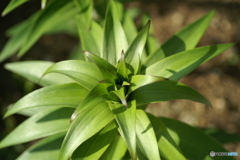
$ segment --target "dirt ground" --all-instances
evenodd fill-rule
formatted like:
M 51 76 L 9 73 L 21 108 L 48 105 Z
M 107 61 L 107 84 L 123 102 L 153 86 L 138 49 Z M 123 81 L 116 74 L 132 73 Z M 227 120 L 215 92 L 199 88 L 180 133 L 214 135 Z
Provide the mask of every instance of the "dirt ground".
M 228 0 L 169 0 L 167 1 L 161 0 L 142 3 L 133 3 L 129 6 L 137 6 L 141 7 L 143 11 L 149 12 L 152 19 L 156 37 L 162 42 L 166 40 L 172 35 L 186 25 L 202 16 L 212 10 L 216 10 L 215 15 L 206 33 L 197 46 L 201 46 L 225 43 L 236 42 L 236 45 L 210 61 L 204 64 L 190 74 L 179 81 L 190 86 L 202 93 L 212 104 L 213 108 L 197 103 L 186 100 L 179 100 L 160 103 L 150 105 L 147 110 L 155 115 L 175 118 L 192 125 L 205 128 L 214 127 L 232 133 L 236 133 L 240 134 L 240 48 L 240 1 Z M 24 60 L 33 59 L 59 61 L 66 57 L 77 43 L 77 39 L 62 34 L 51 36 L 43 36 L 22 59 Z M 11 74 L 3 69 L 3 65 L 7 62 L 18 60 L 13 56 L 8 60 L 0 64 L 0 72 L 6 76 L 0 76 L 2 82 L 0 91 L 1 95 L 0 102 L 3 109 L 10 101 L 12 103 L 24 95 L 20 87 L 11 80 Z M 0 42 L 0 47 L 3 47 L 7 39 L 3 34 L 6 29 L 15 23 L 13 18 L 18 17 L 17 22 L 22 18 L 14 12 L 6 18 L 1 20 L 0 31 L 1 35 Z M 230 151 L 240 153 L 240 143 L 223 145 Z M 22 13 L 22 17 L 27 18 L 33 11 L 29 10 L 28 13 Z M 0 7 L 2 8 L 8 2 L 2 1 Z M 30 7 L 32 2 L 26 4 L 25 7 Z M 16 11 L 24 11 L 24 9 L 20 9 Z M 33 6 L 33 10 L 38 8 Z M 237 159 L 240 160 L 240 155 Z M 2 114 L 4 111 L 2 108 Z

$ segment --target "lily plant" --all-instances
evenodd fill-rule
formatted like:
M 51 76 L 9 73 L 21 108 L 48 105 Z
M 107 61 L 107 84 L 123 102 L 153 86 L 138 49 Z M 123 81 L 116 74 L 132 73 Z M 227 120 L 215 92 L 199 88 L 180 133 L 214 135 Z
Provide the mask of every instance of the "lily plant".
M 91 159 L 113 160 L 122 159 L 142 160 L 147 159 L 151 160 L 166 159 L 173 160 L 213 158 L 209 156 L 210 151 L 226 151 L 219 143 L 199 130 L 176 120 L 162 117 L 156 117 L 145 111 L 147 104 L 179 99 L 185 99 L 205 104 L 211 106 L 210 102 L 197 91 L 178 81 L 197 67 L 232 46 L 232 43 L 207 46 L 196 48 L 195 47 L 212 19 L 214 10 L 181 30 L 158 48 L 148 49 L 153 39 L 149 33 L 151 21 L 147 22 L 134 39 L 122 24 L 118 4 L 113 0 L 109 2 L 103 27 L 95 21 L 88 17 L 93 8 L 91 3 L 86 4 L 85 10 L 76 17 L 83 55 L 81 60 L 68 60 L 55 63 L 40 61 L 31 61 L 10 63 L 6 65 L 7 69 L 43 86 L 45 86 L 25 96 L 9 108 L 3 118 L 18 113 L 31 116 L 21 124 L 0 142 L 0 148 L 40 139 L 24 152 L 17 160 L 35 159 L 33 160 L 47 159 L 70 160 Z

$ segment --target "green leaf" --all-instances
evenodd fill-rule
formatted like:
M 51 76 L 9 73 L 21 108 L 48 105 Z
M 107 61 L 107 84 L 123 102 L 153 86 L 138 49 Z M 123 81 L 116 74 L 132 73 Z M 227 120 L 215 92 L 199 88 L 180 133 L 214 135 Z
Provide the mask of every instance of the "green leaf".
M 91 0 L 74 0 L 76 6 L 87 28 L 91 26 L 90 25 L 92 21 L 93 4 L 93 1 Z
M 125 87 L 123 87 L 118 90 L 111 91 L 110 93 L 112 93 L 119 98 L 122 104 L 127 108 L 128 108 L 128 106 L 125 95 Z
M 84 52 L 87 57 L 91 62 L 95 63 L 97 67 L 98 67 L 102 74 L 104 78 L 105 79 L 114 78 L 112 79 L 116 78 L 117 69 L 111 64 L 105 60 L 99 57 L 98 56 L 86 51 Z
M 23 22 L 20 22 L 22 23 L 16 25 L 8 30 L 8 32 L 11 36 L 11 37 L 7 43 L 3 48 L 0 55 L 0 62 L 1 62 L 17 52 L 26 40 L 29 33 L 27 31 L 31 30 L 33 26 L 36 22 L 40 15 L 40 12 L 38 12 Z
M 85 56 L 82 51 L 82 49 L 80 45 L 76 45 L 70 53 L 67 59 L 72 60 L 81 60 L 85 61 L 86 60 Z
M 117 65 L 117 70 L 118 76 L 121 80 L 122 81 L 128 81 L 128 77 L 127 70 L 126 66 L 124 53 L 122 51 L 121 57 Z
M 26 109 L 34 108 L 44 106 L 49 107 L 53 106 L 70 107 L 76 107 L 83 99 L 87 94 L 88 90 L 75 83 L 70 83 L 68 84 L 53 85 L 51 86 L 42 88 L 30 93 L 21 99 L 17 102 L 5 113 L 4 118 L 11 115 Z
M 103 128 L 109 123 L 113 120 L 113 116 L 106 102 L 101 102 L 94 106 L 90 107 L 89 107 L 85 110 L 81 112 L 73 122 L 64 140 L 60 151 L 59 160 L 65 160 L 71 157 L 72 153 L 76 150 L 78 146 L 101 130 Z
M 128 95 L 129 94 L 135 90 L 143 86 L 153 83 L 163 81 L 169 80 L 168 79 L 161 77 L 154 76 L 148 75 L 135 75 L 133 76 L 132 77 L 130 87 L 128 91 Z
M 88 160 L 92 160 L 99 159 L 104 152 L 109 146 L 116 136 L 118 132 L 116 126 L 114 122 L 113 122 L 109 124 L 106 127 L 98 133 L 94 135 L 94 136 L 90 138 L 78 147 L 74 152 L 71 158 L 73 160 L 83 160 L 81 159 Z
M 2 13 L 2 16 L 4 16 L 19 6 L 28 1 L 29 0 L 11 0 L 7 6 Z
M 219 129 L 213 128 L 200 128 L 200 130 L 212 137 L 218 141 L 223 144 L 232 143 L 240 142 L 240 135 L 238 134 L 229 133 L 225 131 Z
M 21 56 L 35 43 L 43 34 L 48 32 L 58 26 L 61 25 L 67 24 L 68 21 L 72 19 L 70 18 L 77 13 L 77 9 L 72 1 L 50 1 L 52 2 L 48 4 L 44 10 L 41 10 L 41 12 L 37 19 L 32 25 L 26 32 L 27 35 L 24 42 L 23 42 L 21 46 L 22 46 L 17 56 Z
M 144 65 L 148 67 L 149 66 L 164 58 L 174 54 L 180 52 L 194 48 L 197 44 L 209 25 L 210 22 L 213 17 L 215 11 L 211 11 L 206 15 L 194 22 L 185 27 L 168 40 L 158 49 L 152 54 L 148 57 L 144 63 Z
M 160 156 L 159 153 L 157 140 L 155 135 L 154 130 L 151 123 L 148 118 L 146 114 L 143 110 L 137 110 L 136 113 L 136 130 L 138 141 L 137 145 L 138 145 L 142 153 L 146 156 L 148 160 L 160 160 Z M 165 147 L 163 146 L 162 146 L 160 147 Z
M 233 43 L 229 43 L 227 44 L 213 45 L 211 46 L 201 47 L 182 52 L 168 57 L 148 67 L 145 72 L 150 75 L 159 76 L 160 76 L 171 79 L 176 81 L 183 77 L 189 73 L 200 65 L 216 56 L 225 50 L 229 48 L 234 45 Z
M 168 80 L 170 81 L 163 81 L 152 83 L 148 85 L 143 86 L 139 88 L 134 91 L 129 95 L 131 97 L 128 99 L 133 99 L 137 101 L 137 106 L 152 103 L 164 101 L 166 101 L 178 99 L 186 99 L 212 106 L 211 105 L 210 102 L 203 96 L 199 93 L 193 89 L 181 83 Z
M 126 143 L 132 159 L 135 160 L 136 160 L 137 157 L 136 152 L 136 132 L 135 128 L 136 120 L 136 102 L 134 101 L 132 101 L 128 103 L 129 107 L 127 110 L 122 104 L 114 102 L 109 102 L 108 104 L 114 115 L 115 120 L 116 120 L 119 127 L 119 132 L 124 139 Z
M 138 31 L 137 33 L 137 29 L 132 17 L 129 14 L 129 10 L 128 10 L 126 11 L 125 11 L 123 19 L 123 28 L 126 35 L 126 37 L 129 45 L 130 44 L 131 44 L 134 39 L 137 35 Z
M 3 148 L 9 146 L 27 142 L 30 141 L 41 138 L 51 135 L 64 132 L 65 133 L 68 129 L 70 125 L 69 118 L 74 110 L 73 108 L 59 108 L 51 107 L 47 110 L 44 110 L 40 112 L 39 112 L 22 123 L 3 139 L 0 144 L 0 148 Z
M 114 140 L 107 149 L 104 153 L 100 159 L 101 160 L 116 160 L 120 159 L 119 160 L 123 158 L 127 150 L 127 148 L 126 144 L 121 136 L 116 136 Z
M 92 35 L 95 40 L 96 44 L 97 45 L 99 49 L 99 54 L 100 52 L 99 56 L 100 56 L 103 54 L 101 53 L 103 49 L 102 50 L 103 46 L 103 29 L 101 25 L 94 21 L 92 21 L 91 27 L 90 31 Z
M 64 136 L 67 133 L 63 132 L 65 133 L 60 133 L 43 139 L 39 141 L 34 144 L 20 155 L 17 159 L 18 160 L 39 160 L 48 159 L 55 160 L 58 158 L 59 152 Z
M 126 67 L 130 70 L 130 74 L 136 75 L 139 71 L 140 67 L 140 58 L 142 54 L 148 35 L 150 25 L 150 21 L 148 21 L 148 22 L 144 27 L 139 33 L 133 41 L 129 47 L 125 54 L 126 60 L 125 60 L 128 66 Z
M 160 153 L 160 155 L 166 159 L 171 160 L 177 160 L 175 159 L 182 160 L 186 160 L 182 152 L 169 133 L 166 127 L 162 121 L 158 118 L 150 114 L 147 114 L 149 119 L 150 119 L 152 125 L 154 129 L 156 137 L 158 142 L 158 146 Z
M 99 83 L 101 84 L 97 84 L 88 94 L 79 105 L 74 112 L 71 117 L 71 121 L 72 121 L 84 110 L 88 108 L 96 105 L 100 103 L 101 102 L 108 100 L 111 100 L 109 93 L 110 88 L 111 90 L 112 84 L 106 83 Z
M 46 5 L 47 0 L 41 0 L 41 8 L 44 9 Z
M 105 24 L 104 29 L 104 33 L 102 57 L 106 60 L 113 65 L 117 64 L 116 63 L 120 58 L 122 50 L 126 50 L 127 46 L 127 40 L 119 19 L 117 3 L 113 0 L 111 0 L 109 3 L 108 9 L 107 10 Z
M 84 21 L 84 19 L 82 15 L 80 15 L 76 17 L 76 21 L 78 29 L 78 31 L 81 42 L 80 44 L 81 44 L 82 49 L 88 51 L 97 55 L 100 56 L 101 52 L 101 51 L 94 36 L 91 31 L 93 29 L 89 27 L 91 26 L 87 26 L 87 25 Z M 93 23 L 95 24 L 97 23 Z M 93 25 L 95 26 L 97 25 Z
M 103 79 L 102 75 L 100 71 L 96 65 L 90 62 L 83 61 L 79 60 L 70 60 L 66 61 L 62 61 L 54 64 L 46 70 L 43 76 L 50 73 L 59 73 L 65 75 L 70 78 L 72 79 L 87 89 L 92 89 L 99 81 Z
M 5 66 L 6 69 L 23 77 L 33 82 L 42 86 L 47 86 L 57 84 L 68 83 L 73 82 L 72 80 L 67 77 L 63 75 L 52 73 L 54 74 L 46 75 L 45 77 L 41 78 L 44 72 L 52 65 L 53 65 L 53 62 L 41 61 L 26 61 L 24 62 L 19 62 L 7 63 Z
M 227 152 L 227 150 L 222 147 L 221 144 L 209 136 L 205 134 L 199 130 L 186 124 L 176 120 L 163 117 L 159 118 L 161 119 L 168 129 L 168 131 L 173 139 L 178 145 L 187 159 L 196 160 L 200 160 L 204 159 L 213 160 L 215 159 L 220 160 L 232 160 L 235 158 L 228 156 L 220 156 L 210 157 L 210 153 L 211 151 L 220 152 Z

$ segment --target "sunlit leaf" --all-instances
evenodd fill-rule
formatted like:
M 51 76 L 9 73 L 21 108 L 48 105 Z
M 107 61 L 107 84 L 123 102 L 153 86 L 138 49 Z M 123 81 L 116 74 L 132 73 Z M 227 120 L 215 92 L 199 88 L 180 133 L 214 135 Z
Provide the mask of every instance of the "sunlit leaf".
M 146 114 L 143 110 L 137 110 L 136 113 L 136 130 L 138 141 L 137 145 L 138 145 L 140 149 L 142 154 L 143 154 L 150 160 L 160 160 L 160 158 L 158 146 L 157 140 L 155 135 L 154 130 L 151 123 L 148 118 Z M 163 145 L 162 147 L 164 147 Z
M 211 11 L 206 15 L 194 22 L 188 25 L 182 29 L 177 33 L 169 39 L 158 49 L 152 54 L 148 57 L 144 63 L 144 65 L 148 67 L 149 66 L 164 58 L 174 54 L 180 52 L 194 48 L 197 44 L 209 25 L 210 22 L 213 17 L 215 11 Z
M 18 160 L 25 160 L 29 159 L 34 160 L 39 160 L 48 159 L 55 160 L 58 158 L 59 152 L 64 136 L 67 133 L 63 132 L 65 133 L 61 133 L 48 137 L 37 142 L 21 154 L 17 159 Z
M 111 100 L 111 96 L 109 94 L 109 90 L 112 86 L 112 84 L 106 83 L 99 83 L 91 90 L 83 100 L 78 106 L 74 112 L 71 117 L 71 121 L 73 121 L 77 116 L 79 114 L 84 110 L 88 108 L 89 107 L 95 106 L 95 105 L 99 104 L 99 103 L 107 100 Z
M 89 60 L 90 61 L 96 64 L 97 68 L 98 67 L 102 74 L 104 78 L 105 79 L 112 78 L 116 78 L 117 69 L 111 64 L 107 61 L 99 57 L 98 56 L 86 51 L 84 52 L 87 57 Z
M 179 147 L 175 142 L 169 133 L 166 127 L 162 121 L 158 118 L 150 114 L 147 114 L 149 119 L 150 119 L 152 125 L 154 129 L 156 137 L 158 142 L 158 146 L 161 156 L 165 158 L 165 159 L 172 160 L 177 160 L 175 159 L 182 160 L 186 160 L 186 159 L 183 154 Z
M 131 156 L 133 160 L 136 160 L 137 157 L 136 152 L 136 132 L 135 128 L 136 120 L 136 102 L 134 101 L 132 101 L 128 103 L 129 107 L 127 110 L 121 103 L 119 103 L 109 102 L 108 104 L 114 115 L 115 120 L 116 120 L 119 127 L 119 132 L 124 139 L 126 143 Z
M 51 107 L 47 110 L 43 110 L 40 112 L 31 117 L 22 123 L 3 139 L 0 143 L 0 148 L 6 147 L 12 145 L 23 143 L 55 134 L 64 132 L 65 133 L 68 129 L 70 125 L 69 118 L 74 110 L 73 108 L 59 108 Z
M 25 109 L 40 107 L 44 106 L 49 107 L 53 106 L 72 107 L 76 107 L 83 99 L 87 94 L 88 90 L 75 83 L 68 83 L 70 84 L 66 84 L 54 85 L 40 89 L 30 93 L 22 98 L 17 102 L 5 113 L 4 117 L 6 117 L 21 111 Z
M 116 90 L 109 92 L 115 94 L 115 96 L 117 96 L 120 100 L 121 103 L 127 108 L 128 108 L 127 99 L 126 101 L 125 92 L 125 88 L 123 87 L 118 90 Z
M 140 68 L 140 58 L 142 54 L 148 35 L 150 24 L 150 20 L 139 33 L 130 45 L 128 49 L 125 54 L 126 60 L 125 60 L 128 66 L 127 67 L 130 71 L 131 74 L 134 75 L 138 73 Z
M 45 71 L 44 75 L 51 73 L 59 73 L 64 75 L 72 79 L 87 89 L 92 89 L 99 81 L 103 79 L 102 75 L 100 71 L 96 65 L 90 62 L 83 61 L 77 60 L 70 60 L 66 61 L 63 61 L 56 63 L 51 66 Z
M 123 28 L 126 35 L 126 37 L 129 45 L 130 44 L 131 44 L 134 39 L 136 36 L 138 32 L 137 33 L 137 29 L 134 23 L 133 19 L 129 14 L 129 10 L 125 11 L 123 19 Z
M 64 140 L 60 151 L 59 160 L 65 160 L 69 158 L 70 158 L 73 153 L 77 148 L 80 145 L 85 141 L 91 137 L 103 128 L 109 123 L 113 120 L 113 116 L 106 102 L 101 102 L 94 106 L 88 108 L 80 113 L 77 117 L 72 123 L 70 128 Z
M 46 5 L 47 0 L 41 0 L 41 8 L 44 9 Z
M 7 63 L 5 66 L 6 69 L 23 77 L 33 82 L 42 86 L 47 86 L 57 84 L 68 83 L 73 82 L 72 80 L 67 77 L 63 75 L 52 73 L 54 74 L 46 75 L 45 77 L 41 78 L 44 72 L 52 65 L 53 65 L 53 62 L 41 61 L 22 61 L 24 62 L 19 62 Z
M 116 136 L 116 138 L 114 140 L 107 149 L 104 153 L 100 159 L 101 160 L 113 160 L 122 159 L 124 156 L 127 150 L 127 148 L 126 144 L 121 136 Z
M 82 21 L 83 23 L 81 24 L 85 24 L 87 28 L 89 28 L 91 24 L 92 19 L 93 5 L 93 1 L 91 0 L 74 0 L 76 6 L 78 10 L 80 15 L 81 15 L 83 21 Z
M 93 35 L 92 35 L 90 26 L 88 27 L 86 23 L 85 25 L 84 19 L 81 14 L 80 15 L 76 17 L 76 21 L 78 29 L 78 31 L 81 42 L 82 49 L 95 54 L 99 56 L 100 56 L 101 51 L 100 50 L 99 46 L 97 44 L 97 40 L 96 42 Z
M 104 28 L 104 33 L 102 57 L 106 60 L 113 65 L 117 64 L 116 63 L 120 58 L 122 50 L 125 51 L 126 51 L 127 45 L 127 40 L 125 36 L 125 34 L 121 25 L 118 13 L 118 8 L 116 2 L 113 0 L 109 2 L 109 5 L 107 11 Z
M 165 81 L 169 79 L 167 79 L 162 77 L 147 75 L 134 75 L 133 77 L 132 75 L 130 87 L 128 91 L 128 95 L 129 94 L 135 90 L 145 85 L 146 85 L 156 82 Z
M 211 59 L 224 51 L 234 45 L 233 43 L 230 43 L 226 44 L 222 44 L 203 47 L 201 47 L 182 52 L 168 57 L 148 67 L 145 72 L 149 75 L 161 76 L 176 81 L 183 77 L 189 73 L 203 63 Z
M 168 80 L 170 81 L 162 81 L 143 86 L 137 89 L 130 94 L 130 98 L 128 99 L 135 99 L 137 103 L 138 106 L 141 105 L 158 102 L 179 99 L 186 99 L 202 103 L 211 106 L 210 102 L 204 97 L 199 93 L 193 89 L 181 83 Z
M 77 148 L 74 152 L 71 159 L 74 160 L 88 160 L 99 159 L 104 152 L 109 146 L 112 141 L 114 140 L 117 135 L 118 132 L 116 126 L 114 122 L 113 122 L 109 124 L 106 127 L 98 133 L 93 136 L 86 141 Z
M 124 52 L 122 52 L 121 57 L 117 65 L 117 69 L 118 77 L 123 81 L 127 81 L 128 80 L 127 67 L 126 69 L 125 57 Z

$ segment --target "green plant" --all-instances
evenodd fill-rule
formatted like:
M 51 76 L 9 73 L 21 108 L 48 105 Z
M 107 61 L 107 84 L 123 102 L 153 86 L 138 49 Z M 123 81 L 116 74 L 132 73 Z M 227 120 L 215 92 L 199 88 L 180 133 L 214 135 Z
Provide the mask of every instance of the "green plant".
M 130 32 L 129 28 L 135 27 L 131 21 L 121 23 L 120 18 L 128 17 L 128 13 L 118 11 L 121 5 L 114 1 L 110 1 L 108 7 L 103 28 L 95 21 L 91 20 L 93 6 L 92 1 L 78 1 L 86 7 L 75 19 L 77 24 L 84 56 L 81 56 L 82 60 L 69 60 L 56 63 L 39 61 L 14 62 L 6 65 L 7 69 L 43 86 L 45 86 L 25 96 L 8 109 L 4 117 L 17 113 L 32 116 L 21 124 L 4 139 L 0 143 L 1 148 L 43 138 L 34 144 L 20 156 L 18 160 L 33 159 L 57 159 L 62 160 L 73 159 L 101 159 L 105 160 L 126 159 L 168 159 L 172 160 L 191 159 L 215 159 L 208 154 L 211 150 L 222 152 L 226 151 L 219 143 L 199 130 L 186 124 L 172 119 L 161 117 L 156 117 L 144 111 L 148 104 L 177 99 L 186 99 L 202 103 L 211 106 L 210 102 L 203 96 L 193 89 L 177 81 L 197 67 L 232 46 L 232 43 L 194 48 L 203 34 L 214 14 L 213 11 L 181 30 L 158 48 L 147 41 L 156 42 L 154 38 L 148 35 L 150 26 L 149 20 L 133 40 L 134 32 Z M 222 157 L 226 159 L 233 159 L 230 157 Z

